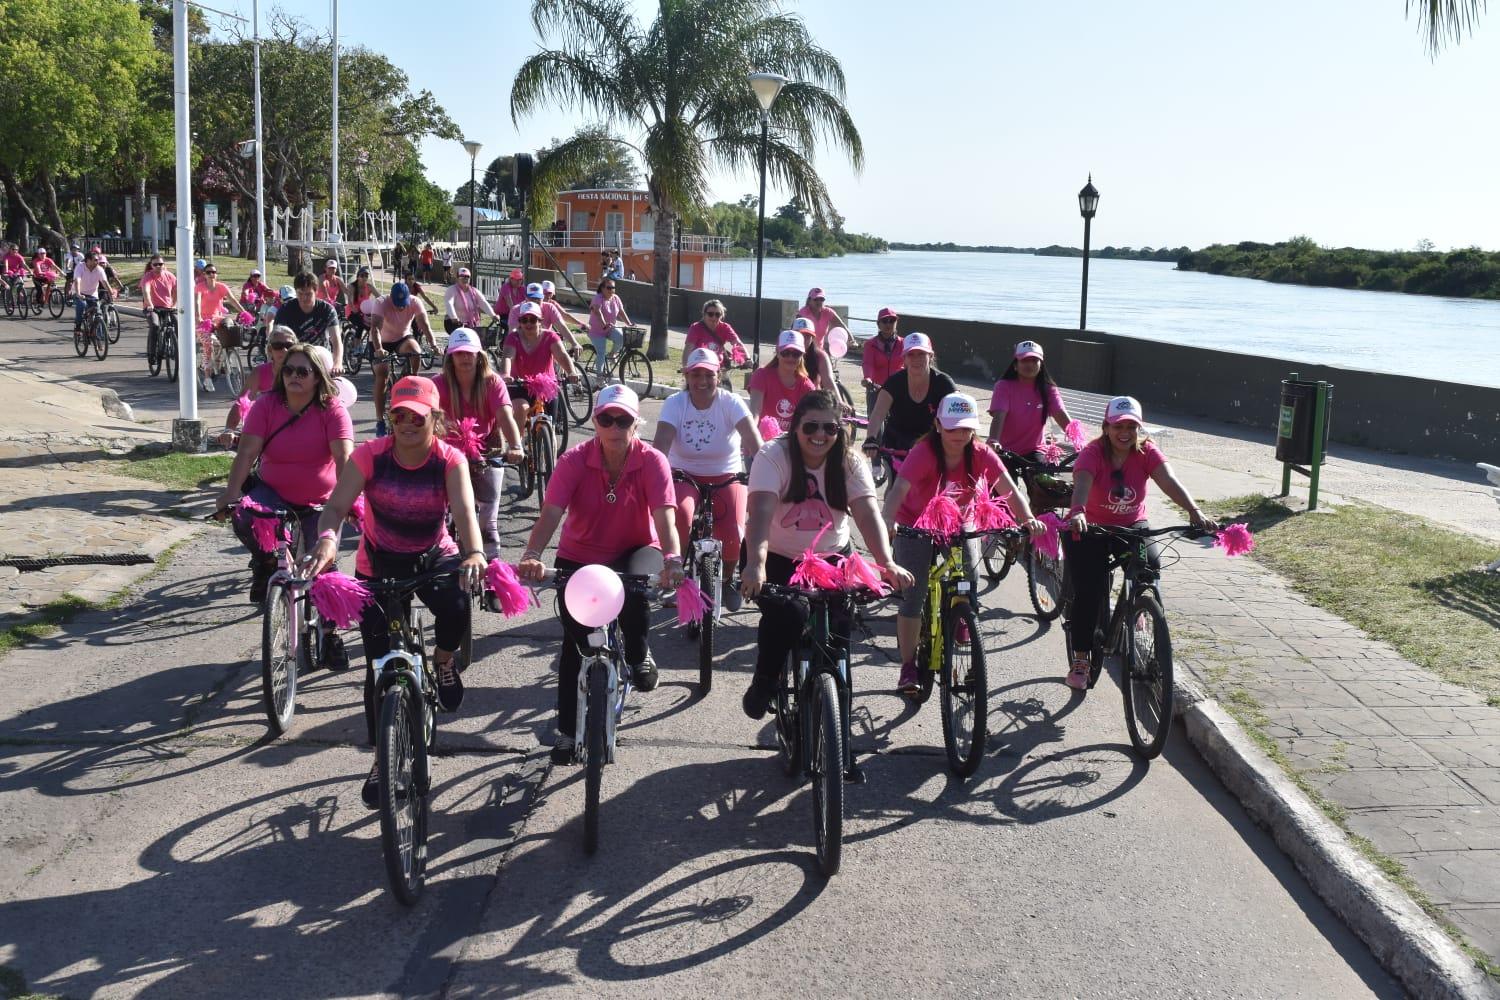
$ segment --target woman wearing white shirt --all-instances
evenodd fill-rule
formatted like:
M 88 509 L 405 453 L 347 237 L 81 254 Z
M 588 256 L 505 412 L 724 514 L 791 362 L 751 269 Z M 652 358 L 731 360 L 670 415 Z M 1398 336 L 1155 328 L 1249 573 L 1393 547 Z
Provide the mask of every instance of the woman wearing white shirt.
M 742 606 L 739 591 L 732 584 L 733 572 L 739 558 L 746 520 L 747 489 L 743 483 L 733 482 L 759 450 L 763 442 L 747 405 L 740 397 L 718 387 L 719 355 L 702 347 L 690 353 L 683 368 L 687 388 L 664 401 L 653 444 L 656 449 L 665 454 L 674 473 L 683 473 L 694 483 L 722 486 L 711 493 L 714 505 L 714 537 L 723 543 L 722 604 L 728 611 L 737 611 Z M 676 522 L 678 537 L 686 544 L 700 495 L 696 488 L 679 488 L 676 492 Z
M 444 326 L 447 333 L 463 327 L 478 331 L 484 318 L 494 319 L 496 315 L 493 308 L 484 295 L 472 286 L 471 271 L 462 266 L 458 271 L 456 283 L 448 287 L 444 294 L 445 308 Z

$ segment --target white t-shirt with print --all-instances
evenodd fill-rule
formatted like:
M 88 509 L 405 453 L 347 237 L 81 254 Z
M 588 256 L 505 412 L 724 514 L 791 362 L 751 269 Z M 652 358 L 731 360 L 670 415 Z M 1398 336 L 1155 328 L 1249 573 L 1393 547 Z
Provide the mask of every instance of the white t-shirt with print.
M 792 560 L 810 547 L 824 525 L 831 525 L 817 541 L 817 551 L 833 551 L 846 547 L 851 541 L 850 515 L 830 508 L 825 499 L 825 465 L 817 470 L 803 470 L 809 481 L 808 499 L 799 503 L 780 501 L 771 521 L 769 539 L 769 550 Z M 798 446 L 794 440 L 782 439 L 762 448 L 755 457 L 749 477 L 749 492 L 773 492 L 779 499 L 786 496 L 790 484 L 791 468 L 788 448 Z M 847 454 L 844 471 L 847 495 L 850 504 L 860 497 L 874 497 L 875 490 L 868 464 L 855 454 Z
M 742 466 L 740 435 L 736 428 L 740 422 L 750 418 L 748 406 L 741 398 L 720 388 L 707 410 L 700 410 L 695 407 L 687 390 L 671 395 L 663 404 L 659 421 L 675 427 L 676 433 L 668 454 L 670 467 L 697 476 L 713 476 L 741 472 Z

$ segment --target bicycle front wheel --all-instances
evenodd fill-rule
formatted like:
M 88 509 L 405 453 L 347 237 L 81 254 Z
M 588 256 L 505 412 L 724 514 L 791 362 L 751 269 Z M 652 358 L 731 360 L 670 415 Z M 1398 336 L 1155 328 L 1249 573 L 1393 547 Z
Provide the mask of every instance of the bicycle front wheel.
M 176 331 L 174 329 L 164 331 L 161 343 L 162 366 L 165 370 L 169 381 L 173 382 L 177 381 L 178 365 L 178 349 Z
M 969 777 L 976 771 L 983 757 L 987 732 L 987 679 L 983 648 L 977 620 L 972 604 L 962 603 L 951 608 L 945 622 L 945 646 L 943 659 L 940 697 L 944 743 L 950 769 L 961 777 Z
M 93 348 L 96 359 L 102 361 L 107 357 L 110 345 L 108 325 L 103 315 L 99 315 L 94 322 L 92 329 L 92 336 Z
M 779 756 L 784 774 L 790 777 L 798 774 L 803 767 L 796 669 L 796 657 L 794 652 L 789 653 L 778 680 L 775 704 L 775 727 Z
M 237 350 L 225 349 L 225 372 L 231 394 L 236 398 L 244 392 L 245 374 L 243 363 Z
M 1136 596 L 1129 613 L 1128 628 L 1128 646 L 1122 671 L 1122 690 L 1127 728 L 1133 746 L 1144 759 L 1153 759 L 1161 753 L 1170 730 L 1173 712 L 1174 692 L 1172 656 L 1169 629 L 1163 612 L 1155 596 L 1147 591 Z
M 105 306 L 102 311 L 107 325 L 110 344 L 118 343 L 121 330 L 119 312 L 112 306 Z
M 602 662 L 589 664 L 588 693 L 586 702 L 584 848 L 587 854 L 595 853 L 598 846 L 600 798 L 603 768 L 606 754 L 605 735 L 606 714 L 609 710 L 606 671 Z
M 639 350 L 629 350 L 623 354 L 620 364 L 620 381 L 631 388 L 643 399 L 648 398 L 654 385 L 652 365 L 647 356 Z
M 272 583 L 268 588 L 262 611 L 262 687 L 264 708 L 273 735 L 280 736 L 287 732 L 294 718 L 298 673 L 297 655 L 293 647 L 293 639 L 298 633 L 295 619 L 296 601 L 283 583 Z
M 424 753 L 421 721 L 405 684 L 396 683 L 387 690 L 383 699 L 377 749 L 380 819 L 383 854 L 388 876 L 395 895 L 405 906 L 413 905 L 421 895 L 425 880 L 427 801 L 416 780 L 419 768 L 418 755 Z
M 564 382 L 560 388 L 567 413 L 576 425 L 581 427 L 589 423 L 592 414 L 593 394 L 591 375 L 582 370 L 583 362 L 581 356 L 578 364 L 580 371 L 580 376 L 577 382 Z
M 844 797 L 844 778 L 843 769 L 844 751 L 838 689 L 833 677 L 828 673 L 819 674 L 815 685 L 813 741 L 809 749 L 812 754 L 814 829 L 819 870 L 826 878 L 838 873 L 841 862 Z
M 718 604 L 722 563 L 717 553 L 710 552 L 701 556 L 697 576 L 699 585 L 710 607 L 705 612 L 698 629 L 699 658 L 699 697 L 705 696 L 711 691 L 713 676 L 714 637 L 716 629 L 713 608 Z
M 544 503 L 545 495 L 553 470 L 555 461 L 553 430 L 549 423 L 540 423 L 533 434 L 533 453 L 536 464 L 536 480 L 535 487 L 539 501 L 539 507 Z
M 1039 621 L 1048 622 L 1055 620 L 1061 613 L 1063 588 L 1063 567 L 1061 553 L 1056 560 L 1042 552 L 1033 542 L 1027 548 L 1027 567 L 1028 587 L 1032 605 Z
M 1008 573 L 1010 562 L 1005 544 L 999 535 L 986 535 L 981 544 L 981 559 L 986 579 L 992 583 L 998 582 Z
M 57 320 L 62 318 L 65 306 L 63 294 L 60 289 L 52 288 L 47 295 L 47 305 L 48 311 L 52 319 Z
M 357 375 L 362 368 L 364 359 L 363 350 L 363 339 L 355 332 L 351 331 L 345 335 L 342 359 L 344 369 L 351 376 Z

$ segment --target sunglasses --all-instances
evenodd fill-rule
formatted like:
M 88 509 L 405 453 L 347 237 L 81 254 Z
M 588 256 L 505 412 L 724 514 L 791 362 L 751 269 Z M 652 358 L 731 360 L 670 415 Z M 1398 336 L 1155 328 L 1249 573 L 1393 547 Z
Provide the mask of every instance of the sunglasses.
M 703 314 L 707 317 L 712 318 L 717 318 L 722 317 L 723 313 L 719 311 L 708 311 Z
M 312 376 L 315 370 L 310 367 L 303 365 L 296 365 L 284 364 L 282 370 L 285 377 L 292 378 L 290 377 L 304 378 Z
M 1109 501 L 1112 503 L 1118 503 L 1124 501 L 1125 493 L 1124 473 L 1122 469 L 1117 469 L 1111 471 L 1111 477 L 1114 485 L 1109 494 Z
M 605 285 L 601 286 L 601 290 L 614 290 L 615 288 L 614 284 Z
M 826 436 L 837 436 L 840 431 L 840 423 L 832 421 L 828 422 L 806 421 L 800 425 L 800 430 L 803 435 L 810 437 L 816 434 L 821 430 Z
M 601 428 L 617 427 L 627 428 L 635 422 L 636 418 L 626 413 L 613 414 L 602 413 L 595 415 L 594 419 Z
M 148 266 L 153 269 L 160 268 L 164 266 L 163 262 L 157 261 L 159 262 L 151 262 Z
M 391 419 L 394 424 L 411 424 L 415 425 L 424 423 L 427 416 L 405 407 L 401 407 L 391 410 Z
M 207 269 L 204 273 L 208 275 L 217 275 L 218 271 L 211 269 Z
M 896 317 L 888 317 L 877 320 L 881 325 L 890 324 L 894 324 L 896 321 Z
M 535 324 L 539 322 L 538 317 L 530 316 L 525 316 L 520 318 L 519 322 L 523 324 Z
M 794 350 L 786 350 L 779 352 L 778 356 L 782 358 L 794 359 L 798 359 L 802 357 L 802 353 Z
M 275 351 L 286 351 L 292 346 L 294 342 L 270 342 L 268 345 L 269 349 Z

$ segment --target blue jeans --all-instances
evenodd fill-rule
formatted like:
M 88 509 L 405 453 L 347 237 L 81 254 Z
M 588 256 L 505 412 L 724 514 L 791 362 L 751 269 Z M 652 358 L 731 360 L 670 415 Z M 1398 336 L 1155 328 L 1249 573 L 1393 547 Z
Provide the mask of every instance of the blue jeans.
M 617 350 L 623 348 L 623 332 L 617 327 L 610 327 L 604 335 L 597 336 L 592 333 L 589 334 L 590 340 L 595 349 L 595 372 L 602 375 L 605 369 L 605 363 L 611 347 Z
M 87 296 L 75 293 L 74 301 L 75 315 L 75 327 L 81 327 L 85 310 L 87 304 L 91 303 L 97 306 L 99 301 L 98 296 Z

